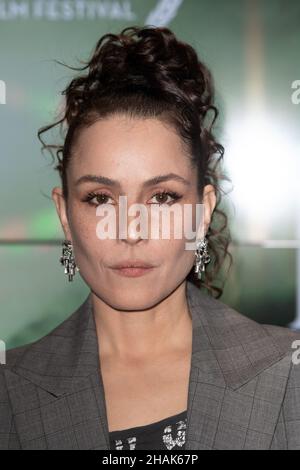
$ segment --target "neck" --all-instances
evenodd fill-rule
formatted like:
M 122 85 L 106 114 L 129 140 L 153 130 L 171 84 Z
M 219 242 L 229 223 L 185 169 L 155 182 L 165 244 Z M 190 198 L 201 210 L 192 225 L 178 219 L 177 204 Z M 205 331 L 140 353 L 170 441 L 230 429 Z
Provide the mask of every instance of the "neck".
M 122 360 L 144 361 L 148 359 L 153 359 L 169 353 L 185 351 L 189 346 L 192 329 L 192 321 L 186 298 L 186 280 L 168 296 L 152 308 L 144 310 L 126 312 L 114 309 L 92 293 L 92 303 L 101 357 L 113 357 Z

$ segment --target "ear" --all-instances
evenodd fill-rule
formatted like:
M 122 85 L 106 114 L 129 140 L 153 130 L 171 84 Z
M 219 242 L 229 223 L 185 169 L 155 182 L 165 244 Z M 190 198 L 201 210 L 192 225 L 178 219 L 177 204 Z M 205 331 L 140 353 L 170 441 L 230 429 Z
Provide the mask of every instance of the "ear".
M 59 217 L 64 234 L 66 239 L 72 242 L 71 234 L 67 215 L 67 207 L 65 199 L 63 195 L 62 188 L 58 187 L 56 187 L 52 189 L 52 198 L 55 204 L 56 210 Z
M 216 195 L 214 186 L 210 184 L 209 184 L 204 187 L 203 197 L 204 209 L 204 226 L 205 234 L 206 234 L 211 221 L 211 217 L 216 205 Z
M 200 224 L 200 226 L 204 232 L 202 232 L 202 235 L 206 235 L 208 229 L 211 221 L 211 217 L 214 209 L 216 205 L 216 195 L 215 190 L 213 185 L 209 184 L 204 187 L 203 195 L 203 199 L 202 203 L 204 204 L 204 213 L 203 217 L 204 221 L 204 228 L 203 230 L 203 225 L 201 226 Z M 198 233 L 197 235 L 198 239 L 200 236 Z M 199 228 L 199 232 L 200 234 L 200 230 Z

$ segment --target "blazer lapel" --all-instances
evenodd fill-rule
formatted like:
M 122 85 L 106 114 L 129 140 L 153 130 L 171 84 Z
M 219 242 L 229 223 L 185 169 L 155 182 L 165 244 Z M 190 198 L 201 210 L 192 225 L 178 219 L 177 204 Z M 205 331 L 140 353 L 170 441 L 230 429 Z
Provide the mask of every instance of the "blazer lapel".
M 13 367 L 5 371 L 8 390 L 15 418 L 16 426 L 20 441 L 23 449 L 109 449 L 107 417 L 106 415 L 104 389 L 99 367 L 98 345 L 95 325 L 91 305 L 91 293 L 76 312 L 49 334 L 29 347 Z
M 239 314 L 221 302 L 208 296 L 187 280 L 186 293 L 193 326 L 193 334 L 190 376 L 188 387 L 186 449 L 247 448 L 259 444 L 269 446 L 279 412 L 285 389 L 290 363 L 284 356 L 284 343 L 280 349 L 270 335 L 262 326 Z M 21 446 L 25 449 L 109 449 L 109 435 L 105 401 L 105 395 L 99 360 L 98 342 L 94 317 L 92 311 L 91 292 L 82 305 L 66 320 L 50 333 L 25 349 L 24 354 L 17 355 L 15 365 L 5 370 L 7 384 Z M 277 393 L 272 392 L 273 385 Z M 265 374 L 259 374 L 265 369 Z
M 276 332 L 276 327 L 261 325 L 240 314 L 228 306 L 200 291 L 195 285 L 187 282 L 187 298 L 193 321 L 193 349 L 188 397 L 188 421 L 186 441 L 186 449 L 198 450 L 223 449 L 268 449 L 271 443 L 284 395 L 291 362 L 290 358 L 286 356 L 294 333 L 283 335 L 278 342 L 273 337 Z

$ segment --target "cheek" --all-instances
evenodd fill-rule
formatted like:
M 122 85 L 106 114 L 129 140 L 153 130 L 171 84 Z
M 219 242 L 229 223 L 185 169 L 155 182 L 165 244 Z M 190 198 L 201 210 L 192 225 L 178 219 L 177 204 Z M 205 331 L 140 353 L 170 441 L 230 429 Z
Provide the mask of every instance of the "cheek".
M 76 206 L 69 213 L 69 224 L 75 253 L 79 263 L 79 259 L 87 258 L 90 259 L 93 255 L 96 259 L 98 257 L 94 255 L 98 252 L 97 251 L 101 250 L 101 243 L 100 245 L 96 233 L 96 225 L 97 221 L 95 215 L 91 215 L 91 211 L 76 210 Z
M 186 244 L 186 240 L 183 240 L 178 248 L 176 255 L 176 260 L 173 264 L 173 268 L 175 277 L 183 279 L 187 276 L 193 267 L 194 262 L 195 258 L 195 250 L 188 248 L 189 243 Z
M 185 270 L 190 267 L 193 262 L 194 256 L 194 250 L 186 249 L 186 239 L 172 239 L 170 240 L 161 240 L 158 242 L 159 246 L 159 254 L 160 252 L 162 262 L 165 262 L 169 270 L 171 265 L 173 270 Z
M 96 211 L 89 208 L 85 208 L 82 204 L 75 204 L 69 209 L 68 219 L 72 237 L 78 241 L 85 239 L 88 242 L 93 242 L 96 238 L 96 226 L 97 222 Z

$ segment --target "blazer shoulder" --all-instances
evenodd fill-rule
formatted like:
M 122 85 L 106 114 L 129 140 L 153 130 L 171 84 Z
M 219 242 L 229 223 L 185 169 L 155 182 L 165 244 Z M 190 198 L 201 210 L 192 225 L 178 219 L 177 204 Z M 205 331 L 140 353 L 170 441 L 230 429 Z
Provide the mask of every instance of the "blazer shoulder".
M 90 314 L 91 310 L 91 298 L 89 294 L 80 306 L 60 323 L 45 335 L 38 339 L 29 343 L 13 348 L 7 350 L 5 363 L 2 367 L 5 375 L 8 376 L 4 371 L 21 373 L 22 376 L 30 376 L 33 381 L 32 374 L 40 377 L 48 375 L 50 363 L 53 368 L 59 367 L 64 368 L 64 364 L 67 358 L 71 368 L 71 363 L 75 366 L 81 350 L 83 342 L 89 328 L 92 328 L 92 324 L 93 318 Z
M 265 330 L 269 336 L 273 339 L 277 346 L 283 353 L 285 352 L 288 354 L 293 353 L 296 348 L 300 346 L 300 331 L 291 329 L 287 327 L 268 324 L 260 324 Z M 299 345 L 298 343 L 299 340 Z
M 198 289 L 197 295 L 198 299 L 194 303 L 204 308 L 205 320 L 211 326 L 238 329 L 239 333 L 245 333 L 246 337 L 248 331 L 254 329 L 271 338 L 275 341 L 279 348 L 284 352 L 294 339 L 295 340 L 300 339 L 300 330 L 296 331 L 291 329 L 286 326 L 281 326 L 270 324 L 261 323 L 240 312 L 222 301 L 211 296 Z
M 74 312 L 68 317 L 51 330 L 45 335 L 41 337 L 36 340 L 26 344 L 9 349 L 6 352 L 6 360 L 4 365 L 3 363 L 3 370 L 12 368 L 18 365 L 21 360 L 32 347 L 37 347 L 45 345 L 45 343 L 50 343 L 52 338 L 56 336 L 63 336 L 67 334 L 72 332 L 73 321 L 78 311 L 77 309 L 76 312 Z
M 16 450 L 20 449 L 20 444 L 17 432 L 15 426 L 14 418 L 10 401 L 9 396 L 5 375 L 5 370 L 6 364 L 1 364 L 0 367 L 0 450 Z
M 7 350 L 6 353 L 5 363 L 0 365 L 0 373 L 2 370 L 2 374 L 4 374 L 4 370 L 12 368 L 18 363 L 18 361 L 30 347 L 35 342 L 31 342 L 31 343 L 13 348 Z

